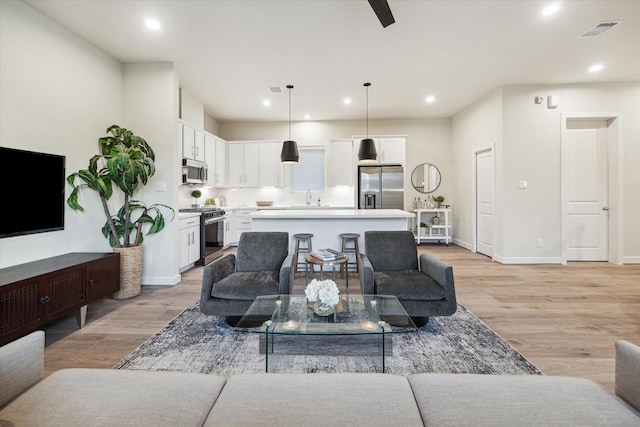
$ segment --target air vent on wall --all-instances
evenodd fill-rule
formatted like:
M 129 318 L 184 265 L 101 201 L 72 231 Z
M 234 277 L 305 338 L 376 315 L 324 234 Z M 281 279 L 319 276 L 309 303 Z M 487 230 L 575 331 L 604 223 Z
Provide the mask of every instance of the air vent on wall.
M 283 92 L 282 88 L 277 86 L 272 86 L 268 88 L 271 93 L 278 94 Z
M 617 25 L 623 21 L 604 21 L 599 23 L 582 34 L 577 38 L 592 38 L 600 36 L 601 34 Z

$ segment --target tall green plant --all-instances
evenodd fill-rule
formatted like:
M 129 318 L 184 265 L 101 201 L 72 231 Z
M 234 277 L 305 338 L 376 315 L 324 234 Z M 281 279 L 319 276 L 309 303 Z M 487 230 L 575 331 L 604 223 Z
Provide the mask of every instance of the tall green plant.
M 102 229 L 102 233 L 109 241 L 112 247 L 128 247 L 141 245 L 143 238 L 143 228 L 147 228 L 146 235 L 157 233 L 165 227 L 165 220 L 160 207 L 166 208 L 174 213 L 172 208 L 163 204 L 146 205 L 140 201 L 130 199 L 139 187 L 143 187 L 155 173 L 155 154 L 146 141 L 129 130 L 112 124 L 106 131 L 108 135 L 99 139 L 100 154 L 94 156 L 90 159 L 88 168 L 73 173 L 67 177 L 67 182 L 73 189 L 67 200 L 68 205 L 75 210 L 85 211 L 78 201 L 79 190 L 86 187 L 98 192 L 107 221 Z M 114 185 L 124 193 L 124 202 L 116 215 L 111 215 L 107 201 L 113 196 Z

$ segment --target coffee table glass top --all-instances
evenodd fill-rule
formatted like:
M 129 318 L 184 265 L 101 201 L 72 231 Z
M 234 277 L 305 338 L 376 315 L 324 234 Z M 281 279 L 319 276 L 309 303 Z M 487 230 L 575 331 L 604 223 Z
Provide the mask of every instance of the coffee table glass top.
M 267 295 L 256 298 L 246 313 L 236 325 L 236 329 L 247 332 L 293 335 L 354 335 L 395 333 L 416 331 L 417 328 L 396 297 L 389 295 L 382 295 L 342 294 L 333 314 L 326 316 L 315 315 L 312 304 L 308 302 L 304 294 L 286 294 L 284 295 Z

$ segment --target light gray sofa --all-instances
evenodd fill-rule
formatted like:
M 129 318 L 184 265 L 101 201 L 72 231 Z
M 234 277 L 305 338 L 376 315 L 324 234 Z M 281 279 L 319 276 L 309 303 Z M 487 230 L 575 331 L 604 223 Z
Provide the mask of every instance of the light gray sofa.
M 514 376 L 452 374 L 421 374 L 405 376 L 385 374 L 238 374 L 227 378 L 215 375 L 170 372 L 93 369 L 66 369 L 58 371 L 43 379 L 44 332 L 38 331 L 0 348 L 0 426 L 288 426 L 317 426 L 338 425 L 361 426 L 582 426 L 640 426 L 640 348 L 625 341 L 616 342 L 616 396 L 593 381 L 576 378 L 528 375 Z

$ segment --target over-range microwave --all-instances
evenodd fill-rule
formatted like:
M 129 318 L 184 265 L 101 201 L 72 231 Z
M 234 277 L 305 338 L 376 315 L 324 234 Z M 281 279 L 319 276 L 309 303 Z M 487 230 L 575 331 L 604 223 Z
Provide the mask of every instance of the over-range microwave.
M 190 159 L 182 158 L 182 184 L 206 184 L 208 179 L 207 164 L 203 162 L 197 161 Z

